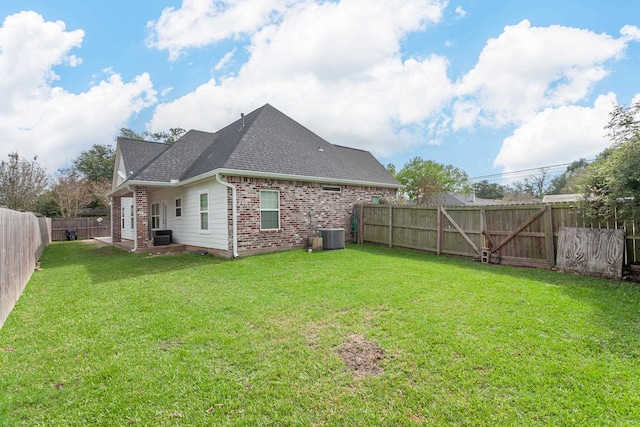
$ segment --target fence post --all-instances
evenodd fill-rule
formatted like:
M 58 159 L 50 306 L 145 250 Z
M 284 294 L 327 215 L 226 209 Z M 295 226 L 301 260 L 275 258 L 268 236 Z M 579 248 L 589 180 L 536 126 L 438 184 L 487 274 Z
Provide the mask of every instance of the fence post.
M 443 235 L 442 212 L 441 211 L 442 207 L 437 207 L 437 234 L 436 251 L 438 255 L 442 254 L 443 239 Z
M 554 233 L 552 209 L 551 205 L 547 205 L 546 210 L 544 214 L 545 228 L 545 245 L 547 254 L 547 258 L 551 269 L 555 267 L 555 252 Z
M 389 241 L 388 243 L 388 247 L 391 248 L 393 247 L 393 205 L 389 203 L 389 224 L 388 237 Z

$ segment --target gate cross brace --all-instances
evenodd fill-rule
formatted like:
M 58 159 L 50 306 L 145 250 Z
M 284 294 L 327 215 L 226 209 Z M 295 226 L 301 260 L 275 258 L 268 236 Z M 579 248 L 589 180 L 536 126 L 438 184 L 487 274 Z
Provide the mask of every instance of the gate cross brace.
M 444 207 L 440 207 L 441 211 L 444 215 L 451 223 L 454 227 L 462 236 L 472 247 L 478 256 L 479 254 L 480 256 L 480 250 L 476 245 L 470 238 L 466 233 L 456 222 L 445 209 Z
M 520 225 L 499 243 L 494 247 L 491 248 L 491 252 L 495 252 L 499 249 L 515 236 L 526 227 L 533 222 L 533 221 L 547 210 L 548 206 L 544 206 L 534 213 L 533 215 Z

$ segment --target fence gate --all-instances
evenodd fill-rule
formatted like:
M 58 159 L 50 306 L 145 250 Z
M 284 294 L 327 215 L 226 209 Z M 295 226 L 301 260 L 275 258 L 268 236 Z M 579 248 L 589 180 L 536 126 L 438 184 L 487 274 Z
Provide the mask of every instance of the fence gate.
M 485 239 L 483 257 L 483 261 L 518 266 L 523 266 L 552 269 L 555 265 L 554 238 L 551 211 L 551 206 L 520 206 L 514 209 L 498 209 L 488 208 L 481 210 L 484 220 L 485 228 L 483 232 Z
M 447 254 L 467 256 L 477 259 L 481 258 L 481 249 L 483 246 L 482 232 L 483 218 L 477 210 L 473 210 L 448 207 L 439 207 L 439 232 L 437 254 Z

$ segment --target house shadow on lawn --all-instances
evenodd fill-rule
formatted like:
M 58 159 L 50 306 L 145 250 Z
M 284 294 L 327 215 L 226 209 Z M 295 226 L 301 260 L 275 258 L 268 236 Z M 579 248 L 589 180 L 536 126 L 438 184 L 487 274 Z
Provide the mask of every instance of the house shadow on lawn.
M 41 258 L 42 269 L 53 270 L 73 265 L 82 267 L 88 276 L 91 284 L 97 284 L 120 280 L 130 280 L 146 276 L 154 276 L 182 270 L 187 270 L 206 265 L 229 262 L 229 260 L 191 253 L 158 255 L 130 253 L 112 246 L 97 245 L 94 240 L 85 240 L 81 241 L 57 242 L 51 244 Z
M 399 249 L 391 249 L 381 246 L 364 244 L 350 246 L 351 250 L 360 251 L 377 256 L 412 260 L 450 266 L 453 275 L 457 269 L 477 271 L 478 275 L 489 274 L 494 278 L 505 276 L 511 279 L 538 283 L 546 288 L 550 286 L 558 290 L 564 295 L 572 299 L 587 304 L 592 310 L 588 317 L 589 322 L 594 325 L 594 329 L 599 328 L 608 331 L 605 341 L 601 340 L 597 346 L 602 350 L 612 352 L 624 358 L 640 358 L 640 284 L 632 282 L 568 274 L 549 270 L 486 264 L 463 258 L 444 256 L 418 251 Z

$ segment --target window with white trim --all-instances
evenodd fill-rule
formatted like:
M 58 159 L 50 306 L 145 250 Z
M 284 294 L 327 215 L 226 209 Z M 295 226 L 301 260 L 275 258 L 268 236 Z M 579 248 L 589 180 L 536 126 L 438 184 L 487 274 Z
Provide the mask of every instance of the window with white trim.
M 200 231 L 209 231 L 209 211 L 208 192 L 203 192 L 199 194 L 199 200 L 200 222 Z
M 177 218 L 182 217 L 182 200 L 181 198 L 177 198 L 176 200 L 175 198 L 175 217 Z
M 154 229 L 159 229 L 160 227 L 160 206 L 159 202 L 157 203 L 152 203 L 151 206 L 151 228 Z
M 380 195 L 372 195 L 371 198 L 371 202 L 373 205 L 377 205 L 382 204 L 382 196 Z
M 260 190 L 260 226 L 261 230 L 278 230 L 280 227 L 280 215 L 279 190 Z
M 130 207 L 130 227 L 133 231 L 134 227 L 134 208 L 132 204 Z
M 122 223 L 122 229 L 126 228 L 125 227 L 125 208 L 123 207 L 121 208 L 122 214 L 122 219 L 121 217 Z

